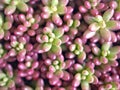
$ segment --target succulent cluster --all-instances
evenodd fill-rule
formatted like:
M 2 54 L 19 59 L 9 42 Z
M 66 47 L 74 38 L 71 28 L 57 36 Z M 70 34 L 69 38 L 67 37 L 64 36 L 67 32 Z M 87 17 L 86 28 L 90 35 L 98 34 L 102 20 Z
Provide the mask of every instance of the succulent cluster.
M 120 0 L 0 0 L 0 90 L 120 90 Z

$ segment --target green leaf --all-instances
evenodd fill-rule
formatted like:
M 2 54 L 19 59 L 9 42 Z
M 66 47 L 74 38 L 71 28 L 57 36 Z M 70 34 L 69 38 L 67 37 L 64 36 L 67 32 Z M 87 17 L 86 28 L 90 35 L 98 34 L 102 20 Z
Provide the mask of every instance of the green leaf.
M 57 55 L 59 55 L 63 52 L 62 51 L 61 47 L 56 45 L 52 45 L 51 52 L 52 52 Z
M 117 55 L 113 54 L 109 54 L 107 57 L 108 60 L 113 61 L 117 59 Z
M 102 38 L 106 41 L 108 42 L 111 41 L 111 33 L 108 29 L 104 28 L 105 29 L 100 29 L 100 33 L 101 37 Z
M 80 53 L 77 58 L 78 58 L 78 60 L 80 63 L 84 61 L 86 58 L 86 53 L 84 51 Z
M 95 23 L 90 24 L 88 28 L 89 28 L 89 30 L 94 32 L 98 30 L 99 30 L 100 26 L 95 22 Z
M 6 22 L 3 24 L 3 28 L 6 30 L 10 29 L 12 27 L 12 23 L 10 22 Z
M 80 51 L 81 52 L 82 52 L 84 48 L 83 48 L 82 44 L 77 44 L 76 47 L 76 49 Z
M 59 0 L 59 4 L 62 5 L 66 6 L 68 4 L 69 0 Z
M 19 2 L 17 6 L 17 10 L 18 8 L 21 12 L 25 12 L 29 10 L 27 9 L 29 9 L 27 4 L 23 2 Z
M 92 75 L 88 75 L 86 79 L 87 82 L 92 83 L 94 82 L 94 77 Z
M 63 5 L 59 5 L 58 4 L 57 9 L 58 14 L 62 14 L 61 15 L 65 13 L 66 11 L 66 7 Z
M 110 53 L 114 55 L 118 55 L 116 54 L 120 53 L 120 46 L 114 46 L 110 48 Z
M 2 72 L 0 72 L 0 79 L 2 79 L 7 76 Z
M 95 22 L 94 19 L 95 18 L 89 15 L 86 15 L 83 17 L 85 21 L 87 24 L 91 24 Z
M 114 13 L 114 9 L 109 9 L 106 11 L 105 12 L 103 15 L 104 22 L 105 20 L 106 22 L 109 21 L 112 17 Z
M 0 40 L 4 37 L 4 33 L 5 34 L 3 29 L 0 29 Z
M 72 27 L 73 23 L 73 21 L 74 20 L 71 19 L 67 20 L 67 25 L 70 27 Z
M 104 21 L 102 16 L 100 15 L 98 15 L 92 19 L 96 22 L 100 22 Z
M 107 22 L 106 23 L 107 30 L 108 29 L 113 31 L 118 30 L 120 29 L 120 21 L 111 20 Z
M 60 39 L 56 38 L 55 38 L 52 43 L 52 44 L 60 46 L 62 42 Z
M 6 7 L 4 12 L 6 15 L 10 15 L 14 13 L 16 9 L 16 6 L 12 5 L 10 5 Z
M 78 20 L 74 20 L 73 23 L 72 27 L 76 28 L 80 25 L 80 21 Z
M 64 32 L 65 31 L 61 28 L 57 28 L 53 30 L 53 34 L 54 33 L 56 38 L 59 38 L 63 36 Z
M 53 6 L 57 6 L 59 2 L 57 1 L 59 0 L 51 0 L 51 5 Z
M 47 52 L 51 49 L 52 45 L 51 43 L 44 43 L 42 46 L 43 51 Z
M 110 42 L 106 42 L 102 45 L 101 49 L 104 51 L 108 51 L 110 49 L 111 43 Z
M 90 87 L 88 82 L 87 81 L 83 81 L 82 80 L 81 85 L 82 90 L 90 90 Z

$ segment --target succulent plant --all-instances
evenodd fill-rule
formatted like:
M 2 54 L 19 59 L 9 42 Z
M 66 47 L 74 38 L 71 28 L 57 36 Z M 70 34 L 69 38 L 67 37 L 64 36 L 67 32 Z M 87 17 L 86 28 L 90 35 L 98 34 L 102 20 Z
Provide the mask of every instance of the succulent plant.
M 0 14 L 0 40 L 3 39 L 4 36 L 7 30 L 8 30 L 12 27 L 12 23 L 11 22 L 6 20 L 5 22 L 3 15 L 4 14 Z
M 4 69 L 4 71 L 0 71 L 0 86 L 3 87 L 11 88 L 15 86 L 15 83 L 13 79 L 14 79 L 13 75 L 13 71 L 11 70 L 13 70 L 11 66 L 12 65 L 7 65 Z
M 108 90 L 118 90 L 119 88 L 119 87 L 117 82 L 109 82 L 111 83 L 106 83 L 100 86 L 98 90 L 103 90 L 101 89 Z
M 6 4 L 5 11 L 4 10 L 5 15 L 9 15 L 13 14 L 16 10 L 17 9 L 22 12 L 24 12 L 28 11 L 28 6 L 24 0 L 20 1 L 21 0 L 3 0 L 3 3 Z
M 0 0 L 0 90 L 120 90 L 120 36 L 120 0 Z
M 89 16 L 85 16 L 85 18 L 84 18 L 86 22 L 90 24 L 87 30 L 84 32 L 83 37 L 87 38 L 88 39 L 92 37 L 97 33 L 101 35 L 99 36 L 106 41 L 111 41 L 112 35 L 111 37 L 111 32 L 112 30 L 116 30 L 117 28 L 117 31 L 120 27 L 119 24 L 120 22 L 119 21 L 111 20 L 110 20 L 112 17 L 114 13 L 114 10 L 112 9 L 108 9 L 108 10 L 104 12 L 103 16 L 99 15 L 98 15 L 94 17 Z
M 100 61 L 101 63 L 105 64 L 112 61 L 116 60 L 117 56 L 117 55 L 120 51 L 119 49 L 120 47 L 118 46 L 114 46 L 112 47 L 110 42 L 108 42 L 104 43 L 101 47 L 101 50 L 99 47 L 95 46 L 92 48 L 92 52 L 94 53 L 95 57 L 97 57 Z
M 62 44 L 61 38 L 64 33 L 64 30 L 61 28 L 54 28 L 46 27 L 44 28 L 42 33 L 36 37 L 37 40 L 40 44 L 40 49 L 44 51 L 42 52 L 46 52 L 50 51 L 54 53 L 55 54 L 60 54 L 61 53 L 61 49 L 60 45 Z
M 74 87 L 79 87 L 77 86 L 81 85 L 82 90 L 90 90 L 90 86 L 89 85 L 90 83 L 94 83 L 94 81 L 96 77 L 94 74 L 94 70 L 91 69 L 87 67 L 85 67 L 79 64 L 75 64 L 74 67 L 76 71 L 75 76 L 74 74 L 74 78 L 72 84 Z
M 57 15 L 61 14 L 60 15 L 64 14 L 66 10 L 66 6 L 68 2 L 68 0 L 50 0 L 52 1 L 48 0 L 46 3 L 44 0 L 42 0 L 42 3 L 45 5 L 42 9 L 44 14 L 47 14 L 48 16 L 47 18 L 51 17 L 50 16 L 54 16 L 54 14 L 59 14 Z
M 76 38 L 74 42 L 74 43 L 69 46 L 69 50 L 74 53 L 77 57 L 79 62 L 84 62 L 82 61 L 86 59 L 86 54 L 84 50 L 84 48 L 82 44 L 82 40 L 78 38 Z

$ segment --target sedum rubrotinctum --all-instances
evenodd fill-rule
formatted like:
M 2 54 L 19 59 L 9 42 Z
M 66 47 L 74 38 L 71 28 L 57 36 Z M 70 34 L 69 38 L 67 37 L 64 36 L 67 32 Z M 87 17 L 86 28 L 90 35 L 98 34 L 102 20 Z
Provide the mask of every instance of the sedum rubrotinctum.
M 68 32 L 67 32 L 70 38 L 70 39 L 74 39 L 79 30 L 78 29 L 79 25 L 80 27 L 80 20 L 71 18 L 67 20 L 66 19 L 66 23 L 69 29 Z
M 73 41 L 75 42 L 69 45 L 69 50 L 74 53 L 77 57 L 78 62 L 82 63 L 86 58 L 86 54 L 84 50 L 83 43 L 82 45 L 82 40 L 79 38 L 77 38 Z
M 100 60 L 100 63 L 104 64 L 108 64 L 106 63 L 111 62 L 117 59 L 117 55 L 120 51 L 120 46 L 113 46 L 112 47 L 111 42 L 106 42 L 102 44 L 101 48 L 97 47 L 98 46 L 93 46 L 92 48 L 92 52 L 95 56 L 96 57 Z
M 9 90 L 9 88 L 13 88 L 15 85 L 15 83 L 13 79 L 14 79 L 13 75 L 14 77 L 13 72 L 13 70 L 11 65 L 7 64 L 5 68 L 2 70 L 0 70 L 0 87 L 4 88 L 2 87 L 6 88 L 2 90 Z
M 87 39 L 91 38 L 98 33 L 103 40 L 107 41 L 111 41 L 112 35 L 111 36 L 112 29 L 114 31 L 120 29 L 120 24 L 119 26 L 120 22 L 120 21 L 112 20 L 111 18 L 113 17 L 114 13 L 114 9 L 108 9 L 108 10 L 104 12 L 103 16 L 99 15 L 98 15 L 94 17 L 87 15 L 84 17 L 85 22 L 89 24 L 88 29 L 84 32 L 83 37 L 87 38 Z
M 118 82 L 107 82 L 109 83 L 105 83 L 101 85 L 100 86 L 98 89 L 99 90 L 119 90 L 119 87 Z
M 90 90 L 90 85 L 88 84 L 94 83 L 94 82 L 97 78 L 94 74 L 94 69 L 89 67 L 83 66 L 80 64 L 75 64 L 74 66 L 75 72 L 76 70 L 73 81 L 72 82 L 72 86 L 76 87 L 80 87 L 78 86 L 81 85 L 82 90 Z
M 51 17 L 52 20 L 55 24 L 60 25 L 62 24 L 62 20 L 59 15 L 61 15 L 65 14 L 65 13 L 67 9 L 66 8 L 67 3 L 68 5 L 69 0 L 42 0 L 42 2 L 44 6 L 42 9 L 41 17 L 45 19 L 47 19 Z
M 16 9 L 20 11 L 21 12 L 27 12 L 28 10 L 29 9 L 27 4 L 26 3 L 30 0 L 2 0 L 3 4 L 5 4 L 4 7 L 5 5 L 4 9 L 5 7 L 4 13 L 5 15 L 9 15 L 13 14 L 16 10 Z
M 62 80 L 60 79 L 64 78 L 64 73 L 66 72 L 65 69 L 65 64 L 64 59 L 61 58 L 61 56 L 57 56 L 55 60 L 52 60 L 48 59 L 44 61 L 47 63 L 47 69 L 48 68 L 46 75 L 49 80 L 49 81 L 51 84 L 52 85 L 56 85 L 57 83 L 58 82 Z M 46 62 L 50 62 L 48 63 Z M 57 79 L 54 79 L 55 78 Z M 64 80 L 65 79 L 63 79 L 63 80 Z M 54 81 L 56 82 L 53 82 Z
M 57 27 L 53 25 L 52 27 L 48 26 L 47 26 L 44 28 L 43 29 L 41 33 L 36 36 L 36 38 L 37 42 L 41 43 L 39 45 L 40 48 L 39 49 L 40 53 L 45 52 L 49 52 L 49 50 L 52 54 L 53 53 L 57 55 L 61 54 L 62 50 L 61 45 L 63 42 L 62 41 L 62 37 L 64 37 L 63 33 L 64 35 L 64 29 L 60 27 L 58 29 Z
M 87 0 L 89 1 L 91 6 L 93 9 L 96 8 L 97 4 L 98 6 L 100 2 L 100 0 Z
M 15 41 L 11 41 L 10 44 L 11 45 L 11 49 L 8 54 L 8 55 L 12 57 L 17 56 L 17 60 L 21 62 L 22 61 L 24 60 L 26 54 L 25 43 L 20 42 L 16 40 Z
M 7 18 L 4 17 L 3 14 L 0 13 L 0 40 L 3 39 L 3 38 L 5 34 L 5 31 L 6 33 L 8 29 L 9 30 L 12 26 L 12 21 L 11 23 L 8 19 L 7 21 Z

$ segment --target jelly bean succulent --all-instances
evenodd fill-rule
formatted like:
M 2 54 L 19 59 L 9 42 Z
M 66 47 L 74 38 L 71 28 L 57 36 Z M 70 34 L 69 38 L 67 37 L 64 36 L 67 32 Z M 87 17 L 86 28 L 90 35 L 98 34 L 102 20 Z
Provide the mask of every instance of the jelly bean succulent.
M 118 90 L 119 88 L 118 84 L 116 83 L 118 82 L 109 82 L 111 83 L 107 83 L 101 86 L 100 86 L 98 90 L 103 90 L 101 89 L 108 90 Z
M 0 0 L 0 90 L 120 90 L 120 0 Z
M 15 83 L 13 79 L 15 78 L 13 78 L 13 74 L 12 67 L 9 65 L 7 65 L 4 69 L 4 71 L 0 71 L 0 86 L 2 87 L 11 88 L 15 86 Z
M 69 50 L 75 54 L 77 56 L 78 62 L 83 62 L 86 58 L 86 54 L 84 50 L 84 48 L 82 44 L 82 40 L 80 38 L 76 38 L 73 44 L 70 44 L 69 49 Z
M 66 6 L 68 2 L 68 0 L 48 0 L 46 1 L 42 0 L 42 2 L 44 5 L 43 9 L 42 7 L 43 13 L 44 13 L 49 16 L 45 17 L 48 18 L 49 18 L 51 15 L 53 19 L 55 14 L 60 15 L 64 14 L 66 11 Z
M 54 53 L 55 54 L 60 54 L 61 53 L 61 49 L 60 45 L 62 44 L 61 38 L 64 33 L 64 30 L 62 28 L 58 28 L 52 27 L 54 28 L 46 27 L 42 30 L 44 31 L 39 35 L 38 34 L 36 38 L 37 40 L 40 44 L 40 48 L 43 52 L 47 52 L 50 51 Z
M 60 15 L 61 15 L 65 14 L 67 9 L 66 6 L 68 2 L 68 0 L 48 0 L 46 1 L 42 0 L 42 2 L 44 5 L 44 7 L 42 9 L 43 13 L 42 11 L 41 16 L 42 17 L 46 19 L 50 18 L 50 16 L 52 20 L 56 25 L 61 26 L 62 25 L 62 21 L 60 17 Z
M 6 7 L 5 8 L 5 12 L 4 10 L 5 15 L 9 15 L 13 14 L 16 10 L 17 9 L 22 12 L 27 12 L 28 10 L 29 9 L 27 4 L 25 3 L 29 1 L 30 0 L 25 0 L 27 1 L 23 0 L 22 1 L 20 0 L 3 0 L 3 4 L 4 3 Z
M 112 17 L 114 13 L 114 10 L 112 9 L 108 9 L 108 10 L 104 12 L 103 16 L 99 15 L 98 15 L 94 17 L 85 16 L 85 18 L 84 18 L 86 22 L 90 24 L 88 28 L 84 33 L 83 36 L 88 39 L 92 37 L 97 33 L 99 33 L 100 37 L 106 41 L 111 41 L 112 36 L 111 35 L 111 30 L 115 30 L 120 28 L 119 24 L 120 22 L 115 20 L 111 20 Z
M 6 20 L 4 20 L 5 16 L 4 18 L 3 14 L 0 14 L 0 39 L 3 39 L 4 36 L 7 30 L 8 30 L 12 27 L 12 23 L 10 21 Z
M 52 61 L 50 65 L 48 65 L 47 69 L 48 67 L 48 73 L 47 71 L 46 75 L 49 80 L 49 82 L 52 82 L 52 78 L 53 80 L 52 76 L 53 77 L 59 78 L 57 80 L 61 78 L 62 79 L 64 77 L 65 65 L 64 61 L 59 59 L 56 59 Z M 52 85 L 55 85 L 55 83 L 52 83 Z M 57 82 L 57 81 L 56 80 L 56 82 Z
M 70 37 L 70 39 L 74 39 L 74 38 L 76 35 L 78 31 L 78 28 L 80 24 L 80 21 L 77 19 L 71 19 L 73 18 L 69 19 L 66 21 L 67 25 L 69 28 L 69 30 L 67 32 Z
M 85 67 L 79 64 L 75 64 L 74 69 L 75 67 L 76 72 L 74 76 L 74 80 L 73 80 L 72 84 L 74 87 L 78 87 L 81 83 L 81 86 L 82 90 L 90 90 L 89 84 L 94 82 L 94 81 L 96 77 L 94 74 L 94 70 L 92 70 L 92 68 Z
M 109 42 L 107 42 L 103 44 L 101 48 L 97 47 L 98 46 L 93 46 L 92 49 L 93 54 L 94 52 L 95 58 L 97 56 L 101 63 L 106 64 L 109 62 L 116 60 L 117 56 L 117 55 L 120 51 L 120 46 L 111 46 L 111 43 Z
M 87 0 L 90 2 L 91 6 L 93 9 L 96 8 L 97 5 L 99 5 L 100 0 Z
M 37 79 L 35 78 L 39 77 L 39 73 L 38 73 L 37 69 L 39 65 L 39 62 L 35 60 L 33 60 L 29 58 L 30 59 L 25 58 L 25 60 L 20 62 L 18 65 L 18 66 L 19 71 L 17 72 L 21 74 L 18 76 L 26 78 L 28 80 Z M 26 72 L 26 73 L 25 74 L 25 72 Z

